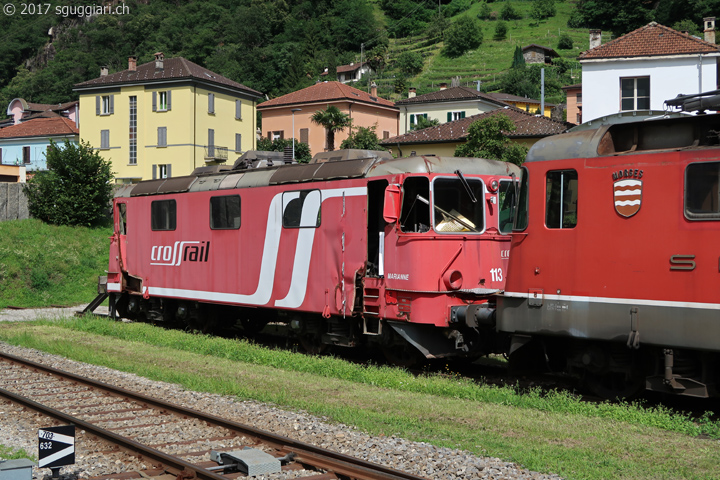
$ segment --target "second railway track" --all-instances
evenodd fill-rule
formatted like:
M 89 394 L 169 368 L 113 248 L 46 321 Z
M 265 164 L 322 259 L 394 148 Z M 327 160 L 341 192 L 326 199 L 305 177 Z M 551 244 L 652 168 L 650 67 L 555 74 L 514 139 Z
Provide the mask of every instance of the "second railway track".
M 79 428 L 153 464 L 155 471 L 163 471 L 180 478 L 217 480 L 242 476 L 255 465 L 253 453 L 259 454 L 260 469 L 265 468 L 264 458 L 283 459 L 282 471 L 296 470 L 297 475 L 318 480 L 333 479 L 384 480 L 419 480 L 423 478 L 318 447 L 195 410 L 183 407 L 6 354 L 1 354 L 0 364 L 3 374 L 0 379 L 0 395 L 12 401 Z M 224 459 L 224 465 L 211 461 L 211 450 L 227 453 L 241 451 L 247 447 L 253 450 L 247 455 Z M 122 478 L 133 478 L 126 472 Z M 238 467 L 228 468 L 234 462 Z

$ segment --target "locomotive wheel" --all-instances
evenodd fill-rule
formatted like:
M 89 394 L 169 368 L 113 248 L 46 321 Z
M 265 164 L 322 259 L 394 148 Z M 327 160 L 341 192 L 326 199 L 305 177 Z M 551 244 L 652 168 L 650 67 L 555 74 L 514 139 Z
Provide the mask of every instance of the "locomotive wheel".
M 586 372 L 583 381 L 584 385 L 597 396 L 607 400 L 630 399 L 641 393 L 645 387 L 645 377 L 635 372 L 621 372 L 623 371 L 598 374 Z

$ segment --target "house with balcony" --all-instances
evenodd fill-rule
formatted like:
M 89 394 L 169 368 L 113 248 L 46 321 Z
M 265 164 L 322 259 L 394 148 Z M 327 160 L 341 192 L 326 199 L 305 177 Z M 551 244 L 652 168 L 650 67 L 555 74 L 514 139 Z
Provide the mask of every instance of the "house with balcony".
M 339 82 L 325 81 L 262 103 L 257 106 L 262 116 L 262 133 L 272 140 L 277 138 L 294 139 L 308 144 L 313 155 L 327 150 L 325 127 L 312 123 L 311 118 L 316 111 L 327 109 L 330 105 L 335 106 L 342 112 L 350 116 L 353 127 L 375 127 L 376 133 L 380 139 L 392 137 L 398 134 L 398 109 L 393 102 L 377 96 L 376 86 L 368 93 Z M 342 131 L 336 132 L 334 141 L 336 150 L 349 135 L 351 129 L 347 128 Z
M 578 58 L 582 67 L 582 120 L 586 122 L 609 115 L 625 112 L 663 110 L 665 101 L 681 94 L 693 94 L 717 89 L 720 51 L 715 42 L 715 17 L 704 18 L 704 40 L 653 22 L 604 44 L 600 30 L 590 30 L 590 49 L 580 54 Z
M 100 77 L 77 84 L 74 89 L 79 94 L 81 139 L 90 143 L 104 158 L 111 161 L 117 183 L 132 183 L 142 180 L 187 175 L 198 167 L 228 163 L 232 164 L 243 152 L 255 149 L 256 105 L 262 93 L 206 69 L 182 57 L 167 58 L 161 53 L 156 53 L 154 61 L 138 65 L 135 57 L 129 57 L 128 69 L 110 74 L 104 67 Z
M 532 114 L 511 106 L 505 107 L 477 114 L 435 126 L 408 132 L 404 134 L 381 141 L 382 146 L 389 149 L 396 156 L 432 155 L 441 156 L 453 156 L 457 147 L 467 141 L 468 129 L 473 122 L 499 114 L 506 114 L 516 127 L 515 131 L 506 133 L 509 139 L 528 148 L 540 139 L 549 136 L 565 132 L 571 125 L 565 122 L 556 121 L 546 117 Z
M 337 74 L 337 81 L 344 83 L 353 83 L 358 81 L 365 75 L 370 75 L 374 73 L 374 71 L 367 62 L 360 62 L 358 63 L 352 63 L 345 65 L 337 66 L 336 70 Z M 321 77 L 326 77 L 329 73 L 328 67 L 321 73 Z
M 496 99 L 489 95 L 472 88 L 461 86 L 447 88 L 447 84 L 442 83 L 439 90 L 418 96 L 414 88 L 409 89 L 408 98 L 400 100 L 395 103 L 400 112 L 400 135 L 405 134 L 415 129 L 421 116 L 428 120 L 436 120 L 442 123 L 454 121 L 507 106 L 508 104 Z
M 47 169 L 46 154 L 51 145 L 51 141 L 56 143 L 61 148 L 66 140 L 73 143 L 77 143 L 79 138 L 79 131 L 74 120 L 63 116 L 56 115 L 47 117 L 43 116 L 27 119 L 11 126 L 0 128 L 0 165 L 25 167 L 25 171 L 29 174 Z

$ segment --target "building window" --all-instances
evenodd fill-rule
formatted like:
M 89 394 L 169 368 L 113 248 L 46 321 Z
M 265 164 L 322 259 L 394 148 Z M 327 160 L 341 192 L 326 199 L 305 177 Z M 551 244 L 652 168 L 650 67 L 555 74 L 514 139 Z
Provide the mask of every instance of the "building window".
M 157 165 L 152 165 L 152 178 L 155 179 L 161 178 L 159 179 L 170 178 L 171 176 L 171 164 L 159 164 Z
M 621 78 L 621 111 L 642 110 L 650 109 L 650 77 L 638 77 L 636 78 Z
M 409 121 L 411 130 L 415 129 L 417 126 L 421 117 L 427 120 L 428 114 L 424 113 L 425 114 L 410 114 L 410 119 Z
M 235 118 L 238 120 L 242 120 L 242 104 L 241 100 L 236 100 L 235 105 Z
M 109 115 L 114 113 L 114 95 L 105 95 L 101 96 L 96 96 L 96 115 Z
M 213 114 L 215 113 L 214 104 L 215 95 L 213 93 L 209 93 L 208 96 L 208 112 L 209 114 Z
M 448 112 L 447 115 L 447 121 L 454 121 L 459 120 L 465 118 L 465 111 L 456 111 L 452 112 Z
M 101 130 L 101 142 L 100 149 L 108 149 L 110 148 L 110 144 L 109 137 L 110 131 L 108 130 Z
M 687 166 L 685 176 L 685 216 L 690 219 L 695 220 L 720 220 L 720 163 L 716 162 L 710 162 L 706 163 L 695 163 Z
M 157 146 L 160 147 L 167 147 L 167 127 L 158 127 L 157 130 Z
M 162 200 L 160 201 L 153 201 L 151 204 L 151 228 L 153 231 L 174 230 L 176 229 L 176 204 L 175 200 Z
M 577 93 L 576 96 L 576 102 L 577 104 L 581 104 L 582 102 L 582 93 Z
M 129 99 L 129 165 L 137 165 L 137 96 L 130 96 Z
M 301 128 L 300 131 L 300 142 L 305 143 L 309 143 L 309 129 L 307 128 Z
M 235 151 L 237 152 L 241 152 L 242 150 L 242 135 L 238 133 L 236 133 L 235 136 Z
M 156 112 L 169 111 L 171 110 L 171 91 L 160 91 L 152 93 L 152 111 Z
M 31 154 L 31 150 L 30 146 L 24 146 L 22 149 L 23 159 L 23 163 L 26 164 L 30 164 L 31 162 L 31 157 L 30 159 Z
M 290 228 L 303 228 L 307 227 L 316 228 L 320 226 L 321 220 L 321 196 L 319 190 L 305 190 L 303 191 L 284 192 L 282 197 L 283 207 L 283 215 L 282 219 L 283 227 Z
M 284 131 L 271 131 L 273 132 L 268 132 L 268 138 L 273 141 L 279 139 L 284 139 Z
M 390 131 L 383 131 L 383 139 L 388 139 L 390 136 Z
M 561 229 L 566 228 L 574 228 L 577 224 L 578 177 L 576 170 L 561 170 L 547 172 L 546 187 L 546 226 L 549 228 Z
M 225 196 L 211 197 L 210 202 L 210 225 L 211 229 L 239 229 L 241 224 L 241 205 L 240 196 L 235 195 Z

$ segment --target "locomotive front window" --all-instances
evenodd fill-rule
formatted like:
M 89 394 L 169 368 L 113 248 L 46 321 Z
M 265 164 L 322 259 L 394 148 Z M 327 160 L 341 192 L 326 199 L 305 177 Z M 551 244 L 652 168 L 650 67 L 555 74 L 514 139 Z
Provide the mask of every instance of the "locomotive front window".
M 151 204 L 151 229 L 154 231 L 170 231 L 176 229 L 176 204 L 175 200 L 163 200 L 161 201 L 153 201 Z
M 430 187 L 428 177 L 407 177 L 403 184 L 403 195 L 400 227 L 402 232 L 411 232 L 420 233 L 430 231 L 430 212 L 429 207 Z
M 578 176 L 576 170 L 561 170 L 547 172 L 546 185 L 546 227 L 555 229 L 574 228 L 577 223 L 577 205 L 578 183 Z
M 517 212 L 514 221 L 513 230 L 521 231 L 526 229 L 528 225 L 528 190 L 529 174 L 527 168 L 523 167 L 522 172 L 522 177 L 520 183 L 519 196 L 517 204 Z
M 481 233 L 485 228 L 484 211 L 485 195 L 483 182 L 479 179 L 452 177 L 439 177 L 433 181 L 433 224 L 436 232 L 447 233 Z
M 697 163 L 688 165 L 685 177 L 685 215 L 688 219 L 697 220 L 720 220 L 720 162 L 709 162 L 707 163 Z
M 499 231 L 506 234 L 511 232 L 513 225 L 513 220 L 515 213 L 517 189 L 517 183 L 513 183 L 513 181 L 501 180 L 499 184 L 498 196 L 499 198 L 498 227 Z
M 282 197 L 283 203 L 283 227 L 290 228 L 316 228 L 320 226 L 321 220 L 321 194 L 319 190 L 306 190 L 304 191 L 284 192 Z
M 241 203 L 240 196 L 236 195 L 224 196 L 211 197 L 210 202 L 210 225 L 211 229 L 239 229 L 241 222 Z

